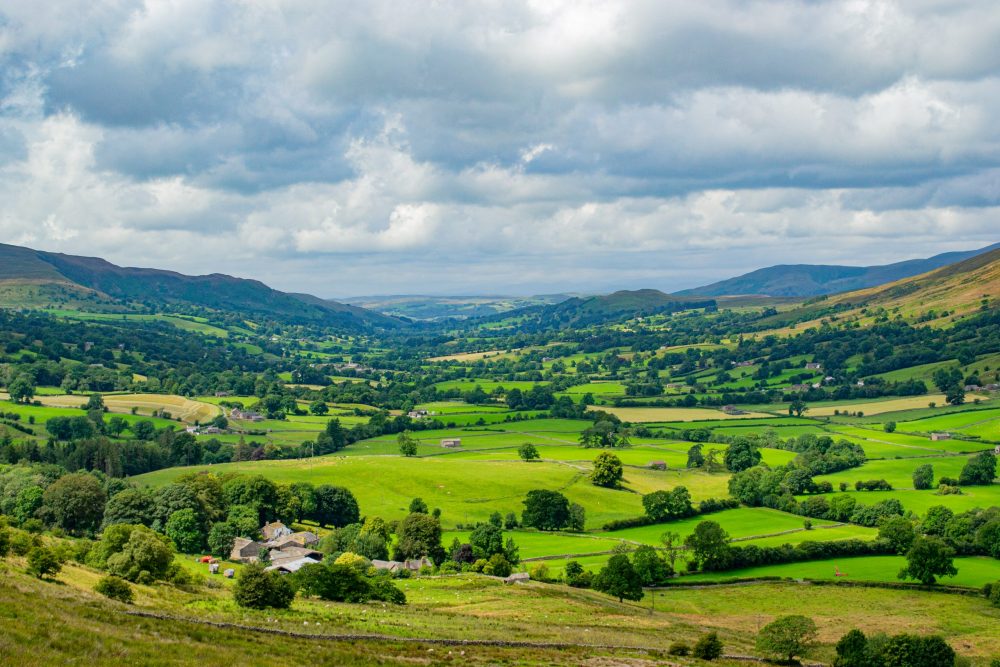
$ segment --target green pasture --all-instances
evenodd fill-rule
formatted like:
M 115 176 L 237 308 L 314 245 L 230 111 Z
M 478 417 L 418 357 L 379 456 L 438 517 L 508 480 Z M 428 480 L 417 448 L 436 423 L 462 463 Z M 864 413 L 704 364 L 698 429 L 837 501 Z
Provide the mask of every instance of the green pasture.
M 491 394 L 498 389 L 509 391 L 516 388 L 522 391 L 528 391 L 536 385 L 548 385 L 548 381 L 501 380 L 477 378 L 473 379 L 449 380 L 435 383 L 434 387 L 441 392 L 456 390 L 463 392 L 472 391 L 477 385 L 486 393 Z
M 825 580 L 899 582 L 897 575 L 906 562 L 902 556 L 869 556 L 812 561 L 755 567 L 716 573 L 707 573 L 688 575 L 680 579 L 680 583 L 720 580 L 735 578 L 780 577 Z M 957 557 L 954 561 L 958 574 L 952 577 L 943 577 L 938 580 L 940 584 L 965 586 L 977 588 L 1000 579 L 1000 560 L 984 557 Z M 837 568 L 845 577 L 836 577 Z
M 968 460 L 969 456 L 936 456 L 927 458 L 916 458 L 869 461 L 859 468 L 849 469 L 826 475 L 816 477 L 816 481 L 830 481 L 836 489 L 840 482 L 847 482 L 851 489 L 857 480 L 885 479 L 896 489 L 912 489 L 912 473 L 919 465 L 930 464 L 934 468 L 935 481 L 942 476 L 957 478 L 962 468 Z M 867 492 L 861 492 L 862 496 Z

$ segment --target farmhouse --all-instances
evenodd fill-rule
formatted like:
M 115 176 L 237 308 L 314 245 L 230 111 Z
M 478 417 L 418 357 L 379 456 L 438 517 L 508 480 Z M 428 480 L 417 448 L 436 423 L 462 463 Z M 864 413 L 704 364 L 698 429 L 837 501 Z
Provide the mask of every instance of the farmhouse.
M 429 414 L 428 410 L 421 409 L 419 410 L 413 410 L 407 413 L 407 416 L 412 419 L 419 419 L 426 418 Z
M 462 443 L 461 438 L 445 438 L 440 441 L 440 446 L 447 448 L 454 448 L 461 447 Z
M 289 536 L 294 532 L 280 521 L 274 521 L 276 522 L 267 523 L 262 527 L 261 532 L 266 542 L 267 541 L 271 541 L 281 537 Z
M 293 559 L 283 561 L 271 565 L 265 568 L 266 571 L 275 571 L 284 574 L 294 573 L 306 565 L 315 565 L 322 559 L 315 559 L 307 557 Z
M 935 432 L 931 434 L 931 440 L 934 441 L 950 440 L 953 436 L 949 433 L 945 432 Z
M 734 366 L 737 367 L 748 367 L 754 365 L 754 362 L 749 360 L 745 360 L 747 361 L 734 362 Z
M 233 408 L 230 412 L 230 418 L 237 420 L 242 420 L 254 422 L 259 422 L 264 420 L 263 416 L 256 412 L 251 410 L 245 410 L 238 408 Z
M 319 542 L 319 537 L 315 534 L 309 531 L 302 531 L 279 536 L 271 540 L 266 544 L 271 548 L 284 549 L 287 547 L 307 547 L 315 545 Z
M 822 370 L 822 364 L 818 362 L 809 362 L 805 364 L 805 368 L 809 370 Z

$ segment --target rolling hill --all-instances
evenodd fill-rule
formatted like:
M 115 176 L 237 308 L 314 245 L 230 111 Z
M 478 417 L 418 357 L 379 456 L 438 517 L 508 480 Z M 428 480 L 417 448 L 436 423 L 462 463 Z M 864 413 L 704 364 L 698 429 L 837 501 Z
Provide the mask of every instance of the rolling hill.
M 886 265 L 872 266 L 810 265 L 780 265 L 764 268 L 736 277 L 700 287 L 679 291 L 676 295 L 695 296 L 751 295 L 762 295 L 788 297 L 807 297 L 851 291 L 874 287 L 918 275 L 999 249 L 1000 243 L 988 247 L 970 251 L 944 253 L 929 258 L 909 260 Z
M 573 297 L 556 304 L 524 308 L 481 319 L 479 321 L 501 320 L 507 318 L 519 318 L 521 328 L 540 328 L 545 329 L 589 326 L 628 319 L 634 317 L 668 313 L 697 308 L 714 308 L 717 304 L 715 299 L 690 296 L 670 295 L 654 289 L 624 290 L 605 295 L 582 297 Z
M 50 308 L 69 308 L 104 311 L 123 311 L 139 306 L 155 308 L 197 307 L 215 311 L 261 317 L 287 323 L 307 323 L 345 327 L 354 329 L 399 327 L 403 321 L 357 307 L 323 300 L 316 297 L 279 292 L 258 281 L 217 274 L 190 276 L 170 271 L 143 268 L 121 267 L 101 259 L 40 251 L 0 243 L 0 305 L 11 307 Z
M 344 303 L 361 307 L 388 315 L 419 320 L 437 320 L 451 318 L 462 319 L 487 316 L 532 306 L 556 304 L 579 294 L 548 294 L 529 296 L 505 296 L 501 295 L 465 296 L 393 295 L 353 297 L 341 300 Z

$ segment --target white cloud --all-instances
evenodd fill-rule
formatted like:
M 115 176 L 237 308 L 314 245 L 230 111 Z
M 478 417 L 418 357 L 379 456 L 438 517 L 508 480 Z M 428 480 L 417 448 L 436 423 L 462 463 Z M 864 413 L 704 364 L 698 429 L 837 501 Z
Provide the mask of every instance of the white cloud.
M 0 14 L 0 240 L 193 272 L 227 271 L 322 294 L 380 291 L 526 291 L 685 286 L 777 262 L 865 263 L 894 260 L 994 242 L 1000 194 L 1000 6 L 986 1 L 814 3 L 502 0 L 481 3 L 319 0 L 125 2 L 60 0 L 49 4 L 9 1 Z

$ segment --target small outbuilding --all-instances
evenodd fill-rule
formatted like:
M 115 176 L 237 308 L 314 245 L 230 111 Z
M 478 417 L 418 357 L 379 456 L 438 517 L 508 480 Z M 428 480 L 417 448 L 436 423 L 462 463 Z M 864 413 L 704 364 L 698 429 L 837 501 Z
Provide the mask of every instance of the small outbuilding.
M 462 446 L 461 438 L 446 438 L 440 440 L 440 446 L 446 448 L 457 448 Z

